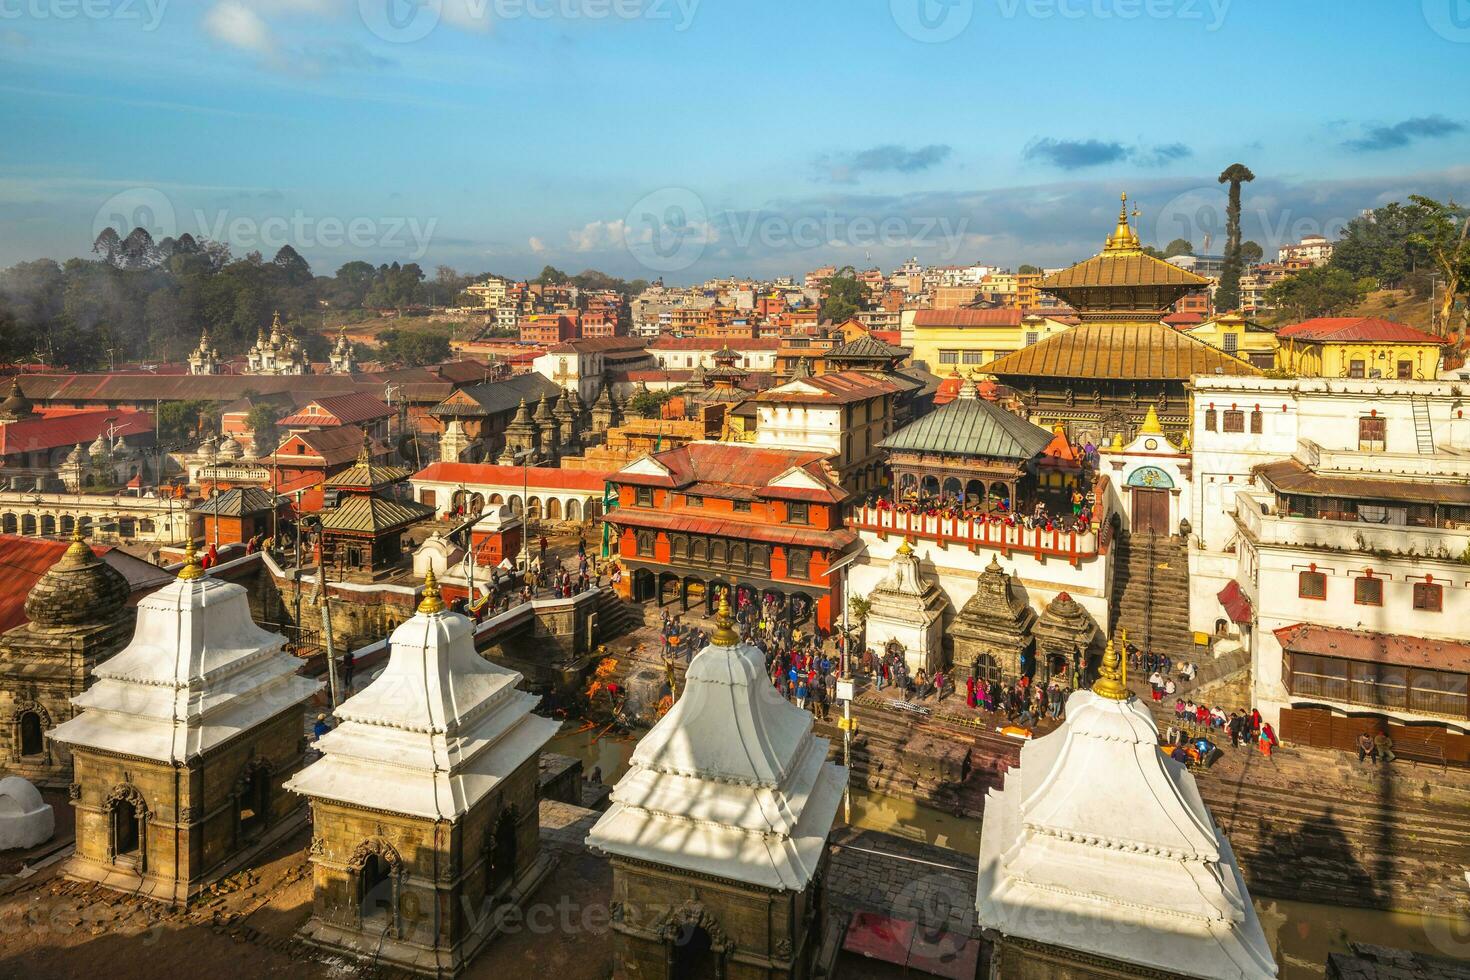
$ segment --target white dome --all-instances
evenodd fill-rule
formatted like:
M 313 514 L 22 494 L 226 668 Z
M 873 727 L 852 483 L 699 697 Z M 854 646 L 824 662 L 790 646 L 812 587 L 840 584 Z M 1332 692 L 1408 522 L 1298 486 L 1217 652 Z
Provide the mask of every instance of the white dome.
M 241 444 L 232 437 L 227 437 L 220 445 L 218 453 L 220 457 L 230 459 L 239 459 L 243 454 L 243 448 Z
M 54 832 L 54 810 L 43 799 L 36 787 L 27 780 L 18 776 L 8 776 L 0 780 L 0 850 L 34 847 L 48 840 Z

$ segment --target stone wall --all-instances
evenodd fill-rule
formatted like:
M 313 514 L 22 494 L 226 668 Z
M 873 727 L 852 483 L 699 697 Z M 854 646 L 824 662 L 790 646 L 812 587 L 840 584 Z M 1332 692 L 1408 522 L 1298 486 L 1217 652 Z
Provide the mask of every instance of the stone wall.
M 261 837 L 290 825 L 299 814 L 300 801 L 281 787 L 303 762 L 302 708 L 298 703 L 185 767 L 77 748 L 72 798 L 76 813 L 76 854 L 68 873 L 176 902 L 185 900 L 214 878 L 228 871 Z M 239 824 L 240 788 L 256 766 L 266 770 L 269 780 L 269 814 L 260 833 L 247 838 Z M 111 807 L 121 799 L 144 809 L 137 861 L 113 860 Z

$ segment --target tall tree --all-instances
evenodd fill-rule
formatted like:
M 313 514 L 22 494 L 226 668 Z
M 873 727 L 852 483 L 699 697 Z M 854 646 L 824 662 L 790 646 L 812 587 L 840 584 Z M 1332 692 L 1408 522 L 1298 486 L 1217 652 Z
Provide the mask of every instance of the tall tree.
M 1223 311 L 1235 310 L 1240 304 L 1240 288 L 1239 284 L 1243 269 L 1241 250 L 1241 184 L 1255 180 L 1253 172 L 1243 164 L 1234 163 L 1219 175 L 1218 182 L 1229 185 L 1227 212 L 1227 239 L 1220 284 L 1215 297 L 1216 308 Z
M 1335 315 L 1348 312 L 1365 298 L 1373 285 L 1372 279 L 1355 279 L 1344 270 L 1327 266 L 1306 269 L 1275 284 L 1267 292 L 1267 302 L 1277 310 L 1277 322 L 1290 322 L 1314 317 Z
M 1439 310 L 1435 315 L 1434 329 L 1439 332 L 1447 332 L 1456 298 L 1470 289 L 1470 214 L 1452 202 L 1448 205 L 1420 195 L 1412 195 L 1410 201 L 1423 210 L 1423 230 L 1410 236 L 1410 242 L 1424 251 L 1434 266 L 1444 290 Z
M 869 288 L 857 278 L 855 268 L 848 266 L 836 272 L 826 283 L 820 310 L 820 319 L 836 324 L 844 322 L 860 312 L 869 308 Z
M 1165 258 L 1170 258 L 1182 255 L 1192 255 L 1194 252 L 1194 247 L 1192 243 L 1187 240 L 1180 238 L 1176 238 L 1165 247 L 1163 254 Z

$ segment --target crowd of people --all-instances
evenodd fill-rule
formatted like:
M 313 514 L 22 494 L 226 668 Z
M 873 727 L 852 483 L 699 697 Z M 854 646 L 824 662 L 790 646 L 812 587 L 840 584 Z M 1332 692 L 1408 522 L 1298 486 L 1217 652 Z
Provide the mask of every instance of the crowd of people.
M 900 497 L 896 502 L 881 492 L 875 492 L 868 501 L 869 506 L 898 513 L 955 520 L 981 521 L 997 527 L 1036 529 L 1052 531 L 1086 533 L 1092 529 L 1096 502 L 1095 489 L 1083 489 L 1081 485 L 1075 485 L 1058 494 L 1062 502 L 1049 506 L 1045 500 L 1038 500 L 1028 508 L 1013 508 L 1011 498 L 990 496 L 979 501 L 956 494 Z

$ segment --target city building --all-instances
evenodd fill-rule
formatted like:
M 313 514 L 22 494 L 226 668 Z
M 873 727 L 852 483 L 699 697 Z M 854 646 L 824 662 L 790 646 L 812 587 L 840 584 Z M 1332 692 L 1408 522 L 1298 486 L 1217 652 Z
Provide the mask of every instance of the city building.
M 822 943 L 828 923 L 823 892 L 828 840 L 848 780 L 846 769 L 828 761 L 829 743 L 814 736 L 812 715 L 781 698 L 770 685 L 763 652 L 736 634 L 728 595 L 721 594 L 715 632 L 689 664 L 678 700 L 639 742 L 605 812 L 587 834 L 587 847 L 611 860 L 615 977 L 759 977 L 789 980 L 831 974 L 836 943 Z
M 1335 246 L 1322 235 L 1305 235 L 1299 242 L 1280 246 L 1278 250 L 1278 263 L 1286 263 L 1296 261 L 1305 261 L 1314 266 L 1326 265 L 1331 260 Z
M 329 429 L 347 425 L 355 426 L 374 440 L 385 441 L 390 438 L 390 422 L 394 414 L 392 409 L 379 398 L 362 392 L 313 398 L 276 421 L 276 427 L 292 432 Z
M 372 576 L 397 564 L 402 554 L 402 535 L 411 525 L 434 518 L 434 509 L 413 501 L 398 499 L 395 488 L 409 479 L 409 471 L 400 467 L 382 465 L 373 461 L 369 444 L 364 442 L 355 464 L 327 479 L 325 485 L 325 505 L 319 516 L 321 561 L 323 568 L 331 568 L 339 579 L 346 574 Z
M 913 361 L 943 377 L 955 371 L 972 372 L 1006 354 L 1070 329 L 1069 323 L 1042 316 L 1031 315 L 1018 308 L 998 309 L 913 310 L 905 312 L 904 345 L 911 348 Z
M 446 609 L 431 570 L 415 615 L 392 631 L 388 663 L 372 682 L 334 709 L 338 725 L 317 740 L 322 757 L 294 775 L 284 788 L 309 800 L 313 841 L 308 849 L 313 885 L 312 916 L 299 934 L 312 945 L 419 973 L 455 977 L 502 928 L 501 903 L 524 901 L 548 873 L 552 860 L 540 852 L 538 809 L 538 758 L 560 723 L 531 713 L 539 698 L 518 689 L 523 677 L 477 652 L 470 619 Z
M 1003 787 L 989 790 L 981 834 L 976 910 L 979 927 L 992 937 L 988 975 L 996 980 L 1155 978 L 1159 980 L 1275 980 L 1278 968 L 1230 845 L 1202 800 L 1192 773 L 1160 751 L 1158 727 L 1149 709 L 1130 694 L 1120 675 L 1122 654 L 1109 642 L 1093 689 L 1073 692 L 1066 702 L 1065 722 L 1056 730 L 1022 746 L 1019 765 L 1005 773 Z
M 74 771 L 71 796 L 76 818 L 76 848 L 65 869 L 69 876 L 176 905 L 186 904 L 212 883 L 294 833 L 301 826 L 302 810 L 281 786 L 304 762 L 303 716 L 306 703 L 323 685 L 298 674 L 303 662 L 284 651 L 285 637 L 262 630 L 252 621 L 246 588 L 207 576 L 195 559 L 191 541 L 179 578 L 140 601 L 132 640 L 119 653 L 92 667 L 92 685 L 71 700 L 80 711 L 48 732 L 50 739 L 70 747 Z
M 1373 317 L 1320 317 L 1280 327 L 1276 335 L 1280 343 L 1279 368 L 1301 377 L 1348 378 L 1386 378 L 1400 380 L 1434 380 L 1438 378 L 1442 353 L 1448 344 L 1446 340 L 1401 323 Z
M 1228 354 L 1238 357 L 1263 370 L 1269 370 L 1277 366 L 1277 352 L 1279 344 L 1276 332 L 1238 313 L 1228 313 L 1202 322 L 1197 325 L 1179 327 L 1188 335 Z
M 560 344 L 580 336 L 580 317 L 575 311 L 555 313 L 539 313 L 522 316 L 519 322 L 520 340 L 525 344 L 547 347 Z
M 471 284 L 466 287 L 465 292 L 479 300 L 483 309 L 494 311 L 498 309 L 507 297 L 507 281 L 499 277 L 491 276 L 481 282 Z
M 1253 701 L 1285 740 L 1352 750 L 1358 733 L 1387 731 L 1402 757 L 1454 763 L 1470 761 L 1470 717 L 1465 696 L 1470 654 L 1461 623 L 1470 612 L 1464 557 L 1470 550 L 1470 421 L 1464 417 L 1461 392 L 1450 383 L 1333 379 L 1279 379 L 1197 378 L 1191 495 L 1190 624 L 1197 632 L 1226 637 L 1250 651 Z
M 1260 263 L 1249 268 L 1240 278 L 1241 312 L 1248 315 L 1261 316 L 1276 312 L 1268 296 L 1271 287 L 1312 266 L 1311 261 L 1295 259 L 1276 263 Z
M 810 619 L 829 631 L 839 611 L 839 581 L 826 570 L 854 541 L 855 535 L 843 527 L 842 505 L 849 496 L 837 481 L 824 452 L 771 449 L 743 444 L 698 442 L 638 459 L 607 478 L 617 491 L 617 506 L 603 516 L 612 531 L 614 550 L 627 572 L 618 588 L 623 597 L 637 601 L 680 602 L 685 610 L 698 601 L 711 614 L 720 588 L 731 588 L 738 609 L 771 598 L 782 616 L 797 623 Z
M 608 382 L 611 374 L 650 367 L 655 363 L 645 348 L 645 342 L 638 338 L 609 336 L 587 336 L 551 347 L 537 356 L 534 362 L 534 371 L 569 391 L 575 391 L 583 405 L 591 405 Z
M 772 448 L 826 452 L 842 486 L 857 496 L 884 485 L 880 443 L 891 432 L 899 395 L 911 392 L 916 383 L 900 375 L 885 376 L 855 371 L 841 371 L 813 377 L 799 377 L 756 394 L 750 401 L 756 412 L 755 445 Z
M 739 354 L 739 367 L 747 371 L 772 374 L 776 369 L 777 352 L 782 345 L 778 338 L 719 340 L 696 338 L 681 338 L 664 336 L 646 347 L 661 369 L 672 370 L 702 368 L 706 370 L 716 367 L 715 355 L 726 348 Z
M 437 462 L 410 476 L 414 500 L 440 514 L 478 514 L 489 508 L 508 506 L 513 514 L 520 515 L 528 506 L 532 520 L 579 522 L 601 517 L 610 470 L 576 469 L 478 463 Z

